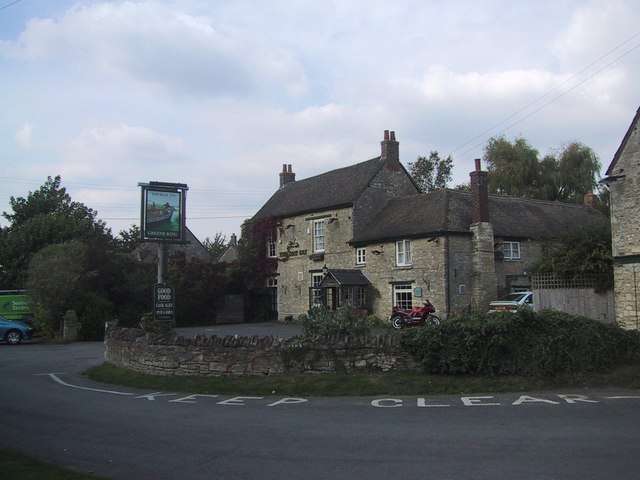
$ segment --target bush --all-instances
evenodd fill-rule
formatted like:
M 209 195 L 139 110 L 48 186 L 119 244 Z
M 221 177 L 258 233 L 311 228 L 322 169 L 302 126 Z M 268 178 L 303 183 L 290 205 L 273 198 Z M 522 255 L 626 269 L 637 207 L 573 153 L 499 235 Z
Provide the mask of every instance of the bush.
M 318 306 L 311 309 L 310 315 L 302 315 L 298 317 L 298 322 L 304 329 L 303 336 L 310 337 L 328 335 L 346 335 L 361 336 L 369 333 L 371 326 L 369 319 L 358 316 L 353 308 L 346 306 L 341 307 L 334 311 L 328 309 L 322 306 Z
M 640 361 L 640 333 L 626 331 L 615 325 L 552 311 L 535 312 L 524 310 L 517 313 L 479 314 L 466 314 L 440 325 L 401 331 L 401 343 L 423 363 L 425 370 L 434 373 L 498 375 L 549 376 L 569 373 L 602 371 L 617 364 Z

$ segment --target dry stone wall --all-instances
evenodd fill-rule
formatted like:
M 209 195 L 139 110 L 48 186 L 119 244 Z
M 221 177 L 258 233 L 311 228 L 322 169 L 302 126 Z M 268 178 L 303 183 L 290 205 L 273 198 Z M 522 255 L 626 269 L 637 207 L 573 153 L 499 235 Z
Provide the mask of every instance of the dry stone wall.
M 187 339 L 182 336 L 154 334 L 137 329 L 109 328 L 105 336 L 105 360 L 115 365 L 148 375 L 165 376 L 204 376 L 281 375 L 291 373 L 324 373 L 369 371 L 422 371 L 421 365 L 407 352 L 403 350 L 397 337 L 390 335 L 380 335 L 369 337 L 328 336 L 311 339 L 296 337 L 286 340 L 279 337 L 199 336 Z

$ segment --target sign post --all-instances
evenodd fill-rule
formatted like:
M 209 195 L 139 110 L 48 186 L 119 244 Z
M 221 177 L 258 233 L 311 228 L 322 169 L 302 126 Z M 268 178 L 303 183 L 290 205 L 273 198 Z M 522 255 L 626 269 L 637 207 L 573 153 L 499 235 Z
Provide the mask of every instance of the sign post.
M 169 324 L 175 327 L 175 295 L 173 287 L 166 284 L 167 260 L 167 244 L 181 244 L 186 243 L 186 229 L 185 222 L 187 185 L 179 183 L 153 182 L 139 184 L 141 191 L 141 217 L 140 240 L 144 242 L 157 243 L 158 251 L 158 257 L 157 284 L 153 285 L 153 317 L 156 322 Z

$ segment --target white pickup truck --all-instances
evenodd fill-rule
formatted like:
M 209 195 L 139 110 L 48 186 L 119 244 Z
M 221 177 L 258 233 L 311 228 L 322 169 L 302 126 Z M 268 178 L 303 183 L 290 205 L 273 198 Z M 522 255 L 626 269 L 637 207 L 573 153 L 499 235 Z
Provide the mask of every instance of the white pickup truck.
M 503 311 L 514 311 L 524 307 L 533 308 L 533 296 L 532 292 L 517 292 L 508 294 L 499 300 L 490 302 L 490 312 Z

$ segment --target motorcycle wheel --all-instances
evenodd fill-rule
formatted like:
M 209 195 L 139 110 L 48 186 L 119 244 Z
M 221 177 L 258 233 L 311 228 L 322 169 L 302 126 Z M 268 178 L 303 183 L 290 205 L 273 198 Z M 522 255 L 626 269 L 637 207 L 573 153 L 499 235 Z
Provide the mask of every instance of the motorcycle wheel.
M 441 323 L 439 318 L 437 316 L 433 315 L 429 315 L 428 320 L 429 324 L 432 325 L 438 325 Z
M 403 328 L 404 327 L 404 323 L 403 318 L 401 315 L 393 315 L 391 318 L 391 322 L 394 329 L 399 330 Z

